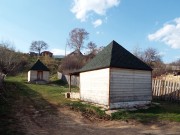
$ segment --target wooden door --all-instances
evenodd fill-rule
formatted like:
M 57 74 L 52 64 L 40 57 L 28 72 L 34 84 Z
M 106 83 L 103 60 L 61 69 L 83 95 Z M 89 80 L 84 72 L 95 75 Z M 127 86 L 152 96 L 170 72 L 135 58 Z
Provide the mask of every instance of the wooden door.
M 37 71 L 37 80 L 43 80 L 43 71 Z

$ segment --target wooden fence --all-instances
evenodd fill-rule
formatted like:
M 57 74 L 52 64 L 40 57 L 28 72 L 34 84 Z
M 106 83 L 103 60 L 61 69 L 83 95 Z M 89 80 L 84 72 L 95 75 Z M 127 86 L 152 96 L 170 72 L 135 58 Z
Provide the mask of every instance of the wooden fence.
M 164 100 L 171 101 L 180 102 L 180 82 L 172 81 L 157 79 L 153 79 L 152 85 L 153 99 L 158 100 Z

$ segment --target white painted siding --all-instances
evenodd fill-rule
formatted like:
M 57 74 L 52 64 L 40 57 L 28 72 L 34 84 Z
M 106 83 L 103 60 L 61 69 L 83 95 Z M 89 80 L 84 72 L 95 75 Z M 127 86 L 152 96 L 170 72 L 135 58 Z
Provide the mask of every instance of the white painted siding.
M 47 81 L 48 83 L 49 79 L 49 71 L 43 71 L 43 80 Z
M 28 82 L 30 82 L 30 77 L 31 71 L 28 71 Z
M 28 70 L 28 82 L 33 81 L 37 79 L 37 71 L 30 70 L 29 72 Z
M 104 69 L 97 70 L 85 72 L 80 73 L 80 98 L 85 101 L 91 102 L 104 105 L 108 105 L 109 103 L 109 68 Z
M 109 71 L 111 72 L 110 87 L 110 102 L 113 103 L 123 102 L 140 101 L 151 101 L 152 97 L 152 88 L 151 75 L 151 71 L 133 70 L 125 69 L 121 69 L 113 68 Z
M 28 72 L 28 82 L 37 80 L 37 71 L 31 70 L 29 71 Z M 43 71 L 43 80 L 47 81 L 48 83 L 49 79 L 49 71 Z

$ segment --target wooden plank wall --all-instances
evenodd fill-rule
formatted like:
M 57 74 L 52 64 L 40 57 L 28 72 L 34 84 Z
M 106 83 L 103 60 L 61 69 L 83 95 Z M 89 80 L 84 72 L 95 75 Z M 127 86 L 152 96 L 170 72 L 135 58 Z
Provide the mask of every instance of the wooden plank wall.
M 110 102 L 112 103 L 123 102 L 142 101 L 151 101 L 152 99 L 152 84 L 151 75 L 151 71 L 133 70 L 127 69 L 111 68 L 111 74 L 110 79 L 111 77 L 110 84 Z
M 153 99 L 158 100 L 162 100 L 171 101 L 180 102 L 180 82 L 172 81 L 165 80 L 159 79 L 153 79 L 152 86 L 153 87 L 152 91 L 153 95 Z

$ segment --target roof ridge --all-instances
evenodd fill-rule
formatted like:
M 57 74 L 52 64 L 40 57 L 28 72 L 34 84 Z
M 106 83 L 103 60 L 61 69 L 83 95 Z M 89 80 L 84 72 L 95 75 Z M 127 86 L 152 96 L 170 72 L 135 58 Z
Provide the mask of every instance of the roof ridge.
M 122 46 L 115 41 L 114 40 L 111 42 L 100 52 L 91 60 L 77 72 L 82 72 L 87 71 L 99 69 L 111 67 L 118 68 L 134 69 L 139 70 L 147 70 L 151 71 L 152 70 L 150 66 L 149 66 L 145 63 L 136 57 L 130 52 Z
M 113 57 L 112 54 L 113 56 L 113 51 L 114 45 L 113 45 L 115 41 L 113 39 L 111 43 L 110 43 L 112 47 L 111 48 L 111 56 L 109 65 L 113 64 L 112 63 L 112 59 Z
M 34 64 L 30 69 L 31 70 L 36 70 L 49 71 L 49 70 L 45 64 L 41 62 L 42 61 L 38 58 L 36 62 Z

